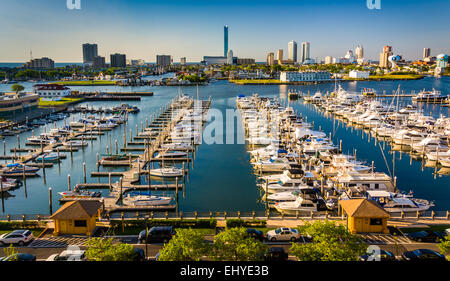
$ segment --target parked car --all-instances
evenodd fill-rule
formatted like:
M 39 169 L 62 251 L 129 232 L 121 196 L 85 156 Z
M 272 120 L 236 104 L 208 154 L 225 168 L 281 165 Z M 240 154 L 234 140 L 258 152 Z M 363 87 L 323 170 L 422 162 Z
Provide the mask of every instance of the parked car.
M 440 242 L 440 240 L 444 239 L 445 235 L 439 232 L 427 230 L 425 230 L 423 231 L 415 232 L 406 234 L 407 237 L 415 241 L 420 242 Z
M 157 227 L 153 227 L 148 231 L 148 235 L 147 236 L 146 230 L 141 231 L 138 236 L 138 239 L 139 243 L 145 243 L 146 241 L 146 236 L 147 238 L 147 243 L 157 242 L 158 243 L 167 243 L 176 233 L 173 227 L 171 226 L 155 226 Z
M 250 229 L 246 229 L 247 235 L 258 240 L 262 242 L 265 240 L 265 237 L 263 232 L 258 230 L 252 229 L 248 228 Z
M 12 244 L 18 244 L 19 246 L 23 246 L 23 245 L 32 241 L 34 237 L 33 236 L 32 232 L 28 230 L 14 230 L 13 232 L 0 235 L 0 246 L 2 246 Z
M 267 233 L 267 240 L 270 241 L 290 241 L 294 242 L 300 240 L 301 236 L 297 229 L 287 228 L 277 228 L 279 229 L 272 230 L 268 232 Z
M 36 261 L 36 256 L 32 254 L 21 253 L 17 253 L 6 257 L 0 258 L 0 261 Z
M 285 252 L 284 248 L 280 247 L 271 247 L 273 248 L 269 248 L 269 250 L 267 254 L 265 255 L 264 260 L 265 261 L 284 261 L 288 260 L 288 253 Z
M 445 231 L 445 235 L 448 236 L 446 235 L 450 235 L 450 228 L 447 228 Z
M 47 261 L 84 261 L 86 260 L 85 251 L 83 250 L 66 250 L 58 254 L 54 254 L 50 256 L 45 260 Z
M 446 260 L 445 256 L 435 251 L 428 249 L 416 249 L 418 250 L 410 251 L 406 252 L 402 254 L 403 259 L 410 261 L 415 260 L 417 261 L 422 260 Z
M 373 251 L 374 252 L 369 252 L 359 257 L 360 261 L 395 261 L 396 259 L 395 255 L 391 252 L 383 250 L 379 250 L 379 252 Z
M 141 262 L 145 261 L 146 259 L 144 250 L 140 248 L 134 248 L 135 254 L 135 256 L 134 261 Z

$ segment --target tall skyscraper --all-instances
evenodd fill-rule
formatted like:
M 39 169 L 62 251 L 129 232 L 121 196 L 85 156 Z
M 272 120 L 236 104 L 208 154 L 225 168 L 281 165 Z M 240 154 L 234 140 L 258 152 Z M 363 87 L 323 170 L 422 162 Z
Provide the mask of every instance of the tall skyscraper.
M 310 59 L 310 43 L 308 42 L 302 42 L 301 45 L 301 61 L 302 63 L 306 61 L 308 59 Z
M 270 65 L 274 65 L 275 59 L 274 54 L 275 53 L 271 52 L 269 54 L 268 52 L 267 59 L 267 64 Z
M 293 40 L 288 43 L 288 58 L 290 61 L 297 62 L 297 43 Z
M 224 28 L 224 57 L 226 57 L 228 53 L 228 25 L 225 25 Z
M 157 55 L 156 60 L 156 64 L 159 66 L 167 66 L 172 65 L 173 61 L 172 56 L 168 55 Z
M 93 67 L 96 68 L 105 68 L 106 66 L 105 57 L 100 56 L 96 56 L 95 58 L 94 56 L 93 63 Z
M 357 59 L 363 59 L 364 57 L 364 50 L 362 45 L 358 45 L 355 50 L 356 58 Z
M 186 57 L 182 57 L 181 59 L 180 57 L 180 64 L 182 65 L 186 65 Z
M 387 67 L 389 66 L 388 61 L 389 56 L 393 55 L 392 48 L 391 46 L 384 46 L 383 51 L 384 52 L 380 53 L 380 59 L 379 66 L 382 67 Z
M 279 49 L 277 52 L 277 59 L 278 63 L 282 63 L 281 62 L 283 59 L 283 49 Z
M 86 43 L 82 45 L 83 55 L 83 63 L 92 65 L 94 61 L 94 58 L 98 56 L 98 45 L 96 44 L 92 44 Z
M 323 63 L 328 64 L 332 64 L 333 62 L 333 57 L 329 56 L 326 56 L 325 58 L 325 62 Z
M 229 50 L 227 54 L 227 64 L 232 65 L 233 65 L 233 51 L 231 50 Z
M 115 53 L 117 54 L 111 54 L 110 57 L 110 61 L 111 67 L 119 67 L 123 68 L 126 67 L 126 56 L 125 54 L 121 54 Z
M 431 56 L 431 49 L 429 48 L 424 48 L 423 53 L 423 59 L 427 58 Z

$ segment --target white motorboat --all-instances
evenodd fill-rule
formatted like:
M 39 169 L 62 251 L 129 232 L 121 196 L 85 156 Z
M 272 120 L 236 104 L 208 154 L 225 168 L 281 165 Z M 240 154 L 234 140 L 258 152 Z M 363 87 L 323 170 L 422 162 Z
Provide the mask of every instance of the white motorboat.
M 155 206 L 168 205 L 172 201 L 172 197 L 163 197 L 151 195 L 139 195 L 133 196 L 129 193 L 127 196 L 123 198 L 123 204 L 130 206 Z
M 403 194 L 390 192 L 379 190 L 371 190 L 367 192 L 367 199 L 375 201 L 382 206 L 388 213 L 402 213 L 400 212 L 409 213 L 415 213 L 425 211 L 434 206 L 433 203 L 423 199 L 412 198 L 412 196 Z
M 70 147 L 83 147 L 88 146 L 88 142 L 87 141 L 75 140 L 71 140 L 69 141 L 63 142 L 63 146 Z
M 298 212 L 299 214 L 306 213 L 316 212 L 320 211 L 318 201 L 311 200 L 307 199 L 302 198 L 304 197 L 298 196 L 295 201 L 289 202 L 281 202 L 275 203 L 274 207 L 278 212 L 290 215 L 296 215 Z
M 163 152 L 159 152 L 156 157 L 157 158 L 182 158 L 187 157 L 188 154 L 186 152 L 178 151 L 165 151 Z
M 163 177 L 182 177 L 183 175 L 183 170 L 178 168 L 172 167 L 165 167 L 163 168 L 151 169 L 150 171 L 150 175 L 154 176 Z

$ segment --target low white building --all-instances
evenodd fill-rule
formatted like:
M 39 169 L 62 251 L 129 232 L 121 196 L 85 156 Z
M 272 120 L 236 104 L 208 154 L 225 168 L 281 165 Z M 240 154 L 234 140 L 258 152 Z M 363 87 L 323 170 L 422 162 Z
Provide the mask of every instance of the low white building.
M 370 75 L 370 72 L 368 71 L 363 71 L 351 70 L 349 73 L 349 78 L 366 79 L 368 79 Z
M 36 84 L 34 87 L 34 93 L 40 95 L 38 96 L 42 98 L 45 100 L 60 100 L 63 98 L 71 95 L 71 89 L 67 87 L 62 85 L 56 84 Z
M 323 81 L 327 81 L 331 80 L 330 72 L 326 71 L 310 71 L 300 72 L 288 71 L 284 71 L 280 73 L 280 81 L 285 82 L 308 82 Z

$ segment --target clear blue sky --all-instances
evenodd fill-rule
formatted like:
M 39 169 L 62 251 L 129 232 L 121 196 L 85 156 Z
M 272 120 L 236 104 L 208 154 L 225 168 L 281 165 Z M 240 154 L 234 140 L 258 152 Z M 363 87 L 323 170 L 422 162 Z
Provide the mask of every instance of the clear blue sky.
M 21 62 L 29 60 L 31 49 L 34 57 L 48 56 L 58 62 L 82 62 L 81 43 L 99 43 L 99 53 L 109 59 L 109 54 L 117 52 L 126 53 L 128 59 L 144 59 L 148 62 L 154 62 L 156 54 L 172 54 L 175 62 L 184 56 L 190 61 L 200 61 L 204 55 L 223 55 L 223 25 L 228 24 L 230 28 L 230 47 L 236 56 L 254 58 L 258 61 L 264 61 L 268 52 L 283 48 L 287 53 L 287 45 L 290 40 L 311 42 L 311 57 L 344 56 L 347 50 L 353 49 L 359 44 L 363 44 L 366 58 L 378 60 L 379 53 L 384 45 L 392 45 L 395 53 L 403 55 L 407 59 L 420 59 L 424 47 L 431 47 L 433 55 L 450 52 L 450 27 L 448 20 L 450 0 L 381 0 L 381 10 L 368 10 L 365 0 L 283 0 L 198 1 L 164 0 L 81 0 L 82 10 L 67 10 L 66 0 L 1 0 L 0 21 L 0 62 Z

